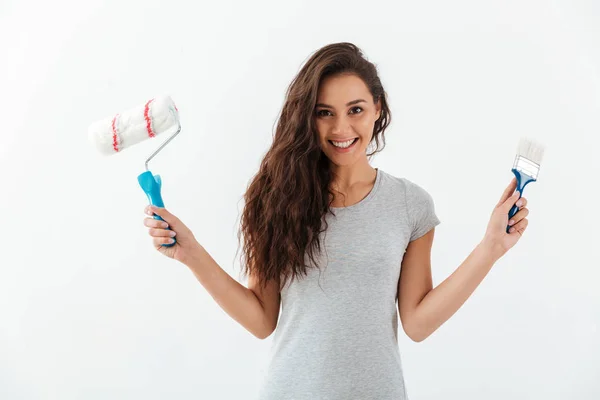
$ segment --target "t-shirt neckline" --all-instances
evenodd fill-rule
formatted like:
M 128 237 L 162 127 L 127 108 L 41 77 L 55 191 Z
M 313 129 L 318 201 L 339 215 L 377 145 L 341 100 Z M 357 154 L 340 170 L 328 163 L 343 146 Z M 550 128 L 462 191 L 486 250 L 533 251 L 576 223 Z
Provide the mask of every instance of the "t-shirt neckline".
M 358 202 L 349 206 L 343 207 L 330 207 L 333 211 L 352 210 L 361 207 L 370 201 L 374 196 L 380 184 L 381 180 L 381 171 L 379 168 L 375 168 L 376 172 L 376 178 L 374 184 L 372 188 L 366 196 Z

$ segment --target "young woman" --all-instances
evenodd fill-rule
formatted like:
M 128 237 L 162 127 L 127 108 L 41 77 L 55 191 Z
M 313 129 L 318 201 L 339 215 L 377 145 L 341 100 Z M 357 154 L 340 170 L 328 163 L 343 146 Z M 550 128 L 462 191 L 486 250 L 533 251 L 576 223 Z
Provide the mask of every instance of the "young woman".
M 369 159 L 380 147 L 391 117 L 385 93 L 374 65 L 364 58 L 360 49 L 350 43 L 336 43 L 324 47 L 313 54 L 290 85 L 272 144 L 247 190 L 240 232 L 244 239 L 244 271 L 248 277 L 247 287 L 237 282 L 216 263 L 184 224 L 168 210 L 148 207 L 146 213 L 160 215 L 166 223 L 148 217 L 144 220 L 157 250 L 189 267 L 203 286 L 228 314 L 258 338 L 266 338 L 274 332 L 271 363 L 259 398 L 264 400 L 301 399 L 406 399 L 406 394 L 397 340 L 398 314 L 404 331 L 414 341 L 423 341 L 453 315 L 473 292 L 497 260 L 515 245 L 527 227 L 527 200 L 518 196 L 515 178 L 504 191 L 490 218 L 485 235 L 461 265 L 437 287 L 432 287 L 430 258 L 435 226 L 439 223 L 431 196 L 424 189 L 406 178 L 397 177 L 369 165 Z M 512 221 L 508 221 L 508 212 L 515 201 L 521 208 Z M 175 246 L 165 247 L 173 235 L 178 238 Z M 508 223 L 512 226 L 510 234 L 505 232 Z

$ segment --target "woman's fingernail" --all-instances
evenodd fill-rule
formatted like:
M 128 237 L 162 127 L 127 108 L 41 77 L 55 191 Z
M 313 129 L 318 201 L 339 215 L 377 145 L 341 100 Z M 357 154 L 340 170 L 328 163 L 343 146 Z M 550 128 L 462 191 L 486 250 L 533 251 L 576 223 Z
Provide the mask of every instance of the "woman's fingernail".
M 509 223 L 509 225 L 512 225 L 516 222 L 514 220 L 510 220 Z
M 519 208 L 522 204 L 523 203 L 522 200 L 518 200 L 516 203 L 516 204 Z
M 176 234 L 176 232 L 174 231 L 169 231 L 169 235 L 172 237 L 174 237 Z
M 515 231 L 515 230 L 514 226 L 513 228 L 510 228 L 509 232 L 511 233 Z

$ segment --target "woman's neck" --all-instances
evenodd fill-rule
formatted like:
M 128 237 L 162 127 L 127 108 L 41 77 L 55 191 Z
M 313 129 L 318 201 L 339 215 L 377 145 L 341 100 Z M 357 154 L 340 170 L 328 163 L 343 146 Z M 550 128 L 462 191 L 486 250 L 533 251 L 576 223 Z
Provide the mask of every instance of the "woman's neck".
M 356 203 L 366 196 L 370 192 L 374 185 L 377 173 L 376 169 L 371 166 L 367 161 L 363 163 L 358 163 L 348 166 L 333 166 L 333 179 L 330 185 L 335 194 L 334 199 L 334 205 L 344 203 L 342 206 L 347 206 Z

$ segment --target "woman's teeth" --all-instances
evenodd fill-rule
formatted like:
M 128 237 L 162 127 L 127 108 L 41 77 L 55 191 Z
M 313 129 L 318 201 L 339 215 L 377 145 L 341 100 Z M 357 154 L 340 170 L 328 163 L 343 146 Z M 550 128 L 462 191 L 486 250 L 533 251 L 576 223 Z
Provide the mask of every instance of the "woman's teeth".
M 353 144 L 356 139 L 357 138 L 343 142 L 339 142 L 333 141 L 330 142 L 335 146 L 341 148 L 346 148 Z

